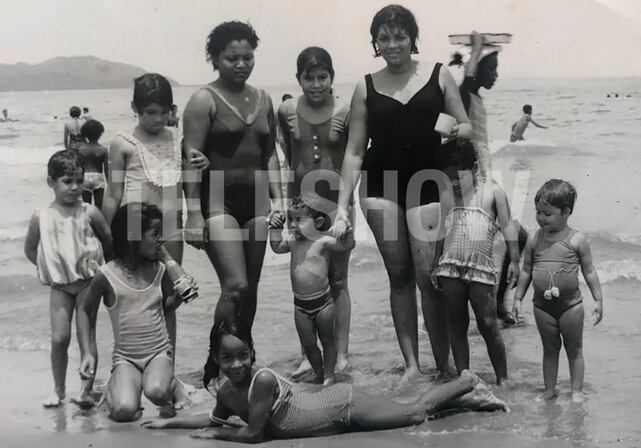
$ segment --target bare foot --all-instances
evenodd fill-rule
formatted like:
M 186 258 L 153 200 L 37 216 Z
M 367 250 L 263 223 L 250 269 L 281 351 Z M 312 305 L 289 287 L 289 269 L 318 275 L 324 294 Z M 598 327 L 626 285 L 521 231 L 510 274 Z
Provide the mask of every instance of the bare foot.
M 573 391 L 572 394 L 571 399 L 573 403 L 583 403 L 585 400 L 585 398 L 582 392 L 583 391 Z
M 460 379 L 464 383 L 471 388 L 472 388 L 477 385 L 476 384 L 480 382 L 480 378 L 475 374 L 469 370 L 467 369 L 466 369 L 461 372 Z
M 348 359 L 345 357 L 338 357 L 336 365 L 336 369 L 335 367 L 336 372 L 343 372 L 349 369 L 351 366 Z
M 181 381 L 177 378 L 174 378 L 174 395 L 173 399 L 174 403 L 173 405 L 175 409 L 179 410 L 189 406 L 192 404 L 191 400 L 188 396 L 196 390 L 192 385 L 187 385 Z M 187 389 L 190 387 L 191 391 Z
M 455 370 L 449 369 L 446 371 L 439 371 L 436 376 L 434 380 L 437 384 L 448 382 L 454 378 L 458 376 Z M 467 371 L 471 373 L 468 369 Z
M 326 378 L 323 382 L 323 386 L 329 386 L 335 383 L 335 381 L 334 377 L 329 377 L 331 378 Z
M 86 391 L 81 393 L 80 397 L 70 400 L 74 403 L 79 407 L 84 410 L 90 409 L 94 407 L 96 403 L 90 392 L 86 392 Z
M 503 389 L 508 388 L 511 383 L 507 378 L 497 378 L 497 386 L 498 386 Z
M 536 402 L 549 401 L 555 399 L 558 395 L 558 390 L 554 389 L 552 390 L 546 390 L 540 395 L 536 398 L 535 399 Z
M 60 397 L 60 395 L 56 393 L 47 398 L 43 401 L 43 407 L 48 408 L 56 408 L 62 405 L 63 404 L 63 400 L 65 396 L 63 393 Z
M 176 417 L 176 412 L 174 404 L 172 404 L 174 403 L 158 407 L 159 415 L 160 418 L 164 418 L 164 419 Z
M 312 367 L 307 358 L 305 357 L 302 361 L 298 368 L 292 374 L 292 379 L 296 380 L 308 373 L 308 372 L 312 371 Z
M 410 383 L 414 380 L 421 377 L 422 373 L 418 367 L 408 367 L 400 380 L 400 384 L 403 385 Z

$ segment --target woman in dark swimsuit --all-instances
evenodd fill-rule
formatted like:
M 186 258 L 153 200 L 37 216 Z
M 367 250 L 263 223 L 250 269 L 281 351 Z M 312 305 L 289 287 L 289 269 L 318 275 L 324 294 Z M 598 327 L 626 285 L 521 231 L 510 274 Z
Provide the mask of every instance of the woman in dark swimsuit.
M 352 98 L 349 127 L 349 137 L 341 174 L 345 187 L 339 198 L 339 210 L 333 232 L 340 235 L 350 223 L 346 212 L 352 191 L 358 180 L 356 173 L 362 169 L 366 175 L 361 183 L 361 207 L 375 238 L 389 277 L 392 316 L 406 367 L 405 377 L 419 375 L 416 285 L 421 289 L 423 313 L 438 370 L 444 374 L 448 369 L 449 343 L 444 306 L 430 282 L 435 246 L 434 234 L 428 230 L 438 227 L 439 209 L 439 187 L 433 179 L 445 178 L 442 172 L 422 171 L 436 168 L 434 156 L 441 143 L 441 138 L 433 129 L 439 113 L 446 113 L 456 118 L 458 123 L 450 137 L 469 137 L 471 129 L 455 82 L 448 70 L 440 64 L 431 64 L 412 60 L 411 53 L 417 53 L 418 26 L 412 13 L 402 6 L 390 5 L 379 11 L 373 19 L 370 31 L 375 52 L 385 60 L 387 66 L 359 83 Z M 368 139 L 372 144 L 367 150 Z
M 218 275 L 221 287 L 221 296 L 216 308 L 215 319 L 218 320 L 229 313 L 238 314 L 251 326 L 256 312 L 256 294 L 264 257 L 267 237 L 267 217 L 270 212 L 270 192 L 279 218 L 283 220 L 278 158 L 274 146 L 275 129 L 273 108 L 269 96 L 262 90 L 249 86 L 246 82 L 254 67 L 254 51 L 259 40 L 251 25 L 238 22 L 225 22 L 215 28 L 208 37 L 207 54 L 219 76 L 217 80 L 195 92 L 189 100 L 184 113 L 184 144 L 186 148 L 200 150 L 210 161 L 210 172 L 203 172 L 199 190 L 194 196 L 200 196 L 200 206 L 205 222 L 205 249 Z

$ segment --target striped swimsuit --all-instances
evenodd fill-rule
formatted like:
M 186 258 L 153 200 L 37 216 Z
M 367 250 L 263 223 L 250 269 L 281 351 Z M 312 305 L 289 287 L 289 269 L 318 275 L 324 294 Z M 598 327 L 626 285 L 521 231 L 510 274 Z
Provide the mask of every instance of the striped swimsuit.
M 494 238 L 499 228 L 494 219 L 484 210 L 478 207 L 455 207 L 448 213 L 445 225 L 448 233 L 445 238 L 443 253 L 439 260 L 436 275 L 441 277 L 456 278 L 466 282 L 475 282 L 494 286 L 497 282 L 497 272 L 495 268 L 493 257 L 493 246 Z
M 320 435 L 326 433 L 334 433 L 338 429 L 344 429 L 349 427 L 352 401 L 352 384 L 339 383 L 328 386 L 316 391 L 304 391 L 270 369 L 263 368 L 258 370 L 252 379 L 249 389 L 248 397 L 251 397 L 253 387 L 256 376 L 261 372 L 266 371 L 272 374 L 278 382 L 279 394 L 273 406 L 267 427 L 269 433 L 272 437 L 281 438 L 287 438 L 308 436 L 312 433 Z M 211 420 L 216 423 L 222 423 L 219 419 L 212 415 Z

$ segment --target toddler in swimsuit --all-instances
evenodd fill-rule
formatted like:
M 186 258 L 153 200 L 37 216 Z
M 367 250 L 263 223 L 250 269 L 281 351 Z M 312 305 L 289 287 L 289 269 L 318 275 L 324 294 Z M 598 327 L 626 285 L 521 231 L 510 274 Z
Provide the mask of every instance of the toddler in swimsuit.
M 509 251 L 508 283 L 513 285 L 519 272 L 519 255 L 516 237 L 505 192 L 491 180 L 484 181 L 477 173 L 477 155 L 471 143 L 460 141 L 446 144 L 437 156 L 451 182 L 451 187 L 441 195 L 441 216 L 445 218 L 440 228 L 446 232 L 445 237 L 437 243 L 435 257 L 435 269 L 431 275 L 436 288 L 442 288 L 446 300 L 454 359 L 458 372 L 469 368 L 469 344 L 467 335 L 469 323 L 468 300 L 472 305 L 480 333 L 485 341 L 496 376 L 497 385 L 507 379 L 507 369 L 505 349 L 497 321 L 494 287 L 497 282 L 497 273 L 493 258 L 494 237 L 499 229 L 503 232 Z
M 119 209 L 113 219 L 111 228 L 114 242 L 114 259 L 101 267 L 90 286 L 86 304 L 78 313 L 95 314 L 102 297 L 111 319 L 114 337 L 114 346 L 111 376 L 105 397 L 112 419 L 123 422 L 134 420 L 139 412 L 141 392 L 151 401 L 160 407 L 161 416 L 174 416 L 173 396 L 174 386 L 173 351 L 165 321 L 165 314 L 179 306 L 185 297 L 176 292 L 176 283 L 171 279 L 180 276 L 183 271 L 162 245 L 162 214 L 157 206 L 147 203 L 135 203 L 131 202 Z M 90 354 L 85 354 L 81 366 L 81 372 L 90 376 L 95 370 L 95 361 Z M 81 345 L 90 345 L 94 337 L 87 327 L 79 327 Z
M 352 232 L 346 233 L 344 238 L 338 239 L 326 232 L 331 226 L 331 218 L 321 210 L 331 210 L 330 202 L 323 199 L 314 193 L 304 193 L 294 199 L 288 218 L 290 229 L 284 236 L 279 220 L 271 220 L 270 243 L 275 253 L 291 253 L 290 275 L 294 293 L 295 319 L 296 328 L 305 353 L 315 373 L 317 382 L 327 385 L 334 383 L 334 373 L 337 355 L 334 330 L 335 318 L 335 306 L 328 278 L 330 252 L 351 250 L 355 245 Z M 322 356 L 316 344 L 317 332 L 323 348 Z
M 88 285 L 104 261 L 103 252 L 109 253 L 111 245 L 110 231 L 101 213 L 95 206 L 82 202 L 82 195 L 84 179 L 84 166 L 77 150 L 70 149 L 56 152 L 48 162 L 48 184 L 54 191 L 55 199 L 48 207 L 35 211 L 30 221 L 25 243 L 25 254 L 30 261 L 37 266 L 38 277 L 42 283 L 51 286 L 50 307 L 52 329 L 51 360 L 56 394 L 45 400 L 44 407 L 58 407 L 65 397 L 65 385 L 68 356 L 67 352 L 71 335 L 71 322 L 74 310 L 78 310 L 87 296 Z M 92 378 L 83 378 L 81 396 L 76 402 L 83 407 L 90 407 L 94 403 L 91 394 L 93 382 Z M 87 324 L 91 331 L 95 331 L 95 314 Z M 96 344 L 85 347 L 96 357 Z M 76 318 L 78 326 L 82 318 L 79 313 Z
M 554 399 L 557 395 L 556 386 L 560 348 L 562 341 L 568 358 L 573 401 L 579 402 L 583 400 L 582 394 L 584 371 L 584 361 L 582 351 L 582 340 L 584 313 L 578 279 L 579 267 L 595 301 L 594 326 L 602 320 L 603 308 L 601 287 L 592 259 L 589 243 L 585 235 L 569 227 L 567 222 L 573 210 L 577 194 L 573 186 L 564 180 L 553 179 L 546 182 L 535 195 L 536 219 L 540 228 L 526 243 L 524 260 L 515 296 L 514 307 L 515 317 L 519 317 L 522 301 L 531 281 L 534 288 L 534 315 L 543 345 L 543 369 L 545 389 L 542 399 Z

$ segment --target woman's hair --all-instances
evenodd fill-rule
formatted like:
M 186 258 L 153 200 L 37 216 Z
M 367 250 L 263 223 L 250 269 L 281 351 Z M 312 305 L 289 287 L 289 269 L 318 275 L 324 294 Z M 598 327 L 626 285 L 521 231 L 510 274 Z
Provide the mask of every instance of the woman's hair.
M 577 195 L 577 192 L 573 185 L 566 181 L 559 179 L 550 179 L 544 183 L 542 187 L 537 192 L 534 200 L 535 204 L 545 204 L 553 206 L 563 210 L 567 207 L 572 214 Z
M 437 164 L 438 167 L 443 169 L 447 167 L 459 167 L 460 170 L 476 170 L 478 163 L 478 159 L 477 154 L 470 140 L 464 139 L 454 139 L 445 144 L 440 147 L 436 154 Z
M 418 49 L 416 45 L 419 32 L 418 26 L 415 18 L 412 12 L 408 9 L 400 5 L 392 4 L 383 8 L 377 12 L 372 20 L 370 28 L 370 34 L 372 39 L 371 43 L 375 52 L 375 56 L 380 56 L 380 51 L 376 43 L 380 27 L 384 25 L 393 29 L 396 28 L 401 29 L 407 32 L 410 38 L 412 54 L 418 54 Z
M 86 122 L 86 123 L 82 125 L 80 132 L 82 137 L 90 141 L 97 141 L 101 136 L 104 132 L 104 126 L 99 121 L 91 119 Z
M 134 80 L 134 87 L 133 102 L 139 114 L 142 113 L 147 106 L 153 103 L 157 104 L 164 108 L 169 109 L 173 103 L 173 96 L 171 84 L 164 76 L 156 73 L 147 73 Z
M 214 28 L 207 37 L 206 50 L 206 57 L 207 61 L 211 61 L 215 70 L 217 67 L 217 60 L 219 56 L 230 42 L 246 40 L 253 50 L 258 46 L 259 39 L 253 27 L 248 23 L 244 23 L 237 21 L 229 21 L 221 24 Z
M 73 175 L 79 170 L 84 173 L 84 162 L 78 151 L 73 149 L 66 149 L 55 152 L 48 161 L 47 170 L 48 175 L 54 181 L 65 175 Z
M 122 259 L 125 255 L 130 247 L 136 248 L 139 244 L 141 235 L 146 231 L 150 229 L 153 221 L 158 220 L 162 221 L 162 213 L 158 207 L 147 202 L 130 202 L 118 209 L 113 218 L 111 225 L 111 230 L 113 241 L 113 251 L 115 259 Z
M 251 359 L 252 365 L 255 361 L 255 353 L 251 334 L 251 330 L 247 324 L 241 319 L 235 316 L 228 316 L 221 320 L 214 323 L 210 333 L 210 340 L 209 351 L 206 363 L 204 367 L 203 382 L 204 387 L 207 388 L 211 380 L 217 377 L 219 373 L 218 359 L 218 355 L 221 343 L 222 337 L 226 335 L 231 335 L 236 337 L 247 344 L 251 352 Z
M 297 70 L 296 77 L 299 79 L 313 68 L 320 67 L 325 69 L 329 72 L 332 82 L 335 74 L 334 70 L 331 55 L 324 49 L 320 47 L 307 47 L 297 56 Z
M 72 106 L 69 110 L 69 114 L 72 118 L 76 118 L 80 117 L 81 113 L 81 109 L 77 106 Z
M 531 114 L 532 112 L 532 106 L 528 104 L 525 104 L 522 109 L 525 114 Z

